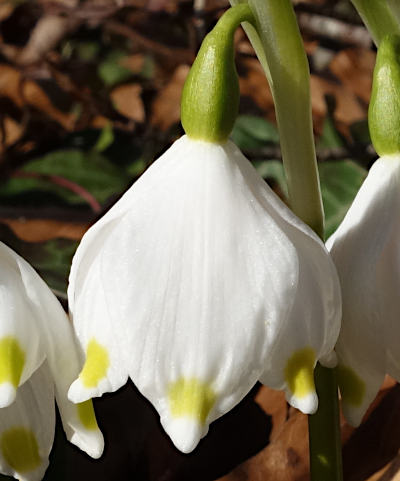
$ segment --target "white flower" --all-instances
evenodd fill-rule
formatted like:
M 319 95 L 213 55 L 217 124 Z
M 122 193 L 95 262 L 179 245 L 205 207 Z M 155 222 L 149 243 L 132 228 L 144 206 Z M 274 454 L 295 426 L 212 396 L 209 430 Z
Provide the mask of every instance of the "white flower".
M 313 380 L 313 370 L 318 358 L 332 364 L 335 360 L 332 351 L 338 334 L 340 319 L 340 290 L 335 269 L 323 244 L 274 194 L 232 142 L 218 144 L 193 140 L 184 136 L 159 158 L 110 211 L 85 234 L 73 261 L 68 292 L 74 327 L 87 356 L 85 367 L 68 392 L 70 399 L 77 402 L 118 389 L 130 377 L 142 393 L 154 404 L 160 415 L 162 425 L 181 451 L 190 452 L 207 432 L 209 424 L 235 406 L 258 380 L 278 389 L 284 389 L 291 404 L 308 413 L 316 411 L 317 403 Z
M 103 437 L 97 426 L 91 400 L 77 406 L 67 399 L 68 388 L 80 370 L 81 366 L 72 328 L 60 304 L 47 286 L 29 264 L 4 244 L 0 243 L 0 426 L 0 472 L 24 481 L 41 480 L 48 465 L 48 457 L 53 442 L 55 426 L 54 396 L 56 398 L 64 428 L 69 440 L 94 457 L 99 457 L 103 449 Z
M 336 349 L 339 361 L 338 374 L 342 397 L 344 413 L 351 424 L 358 425 L 361 421 L 362 417 L 378 391 L 386 373 L 400 380 L 400 243 L 400 155 L 390 155 L 379 158 L 374 164 L 341 225 L 327 243 L 338 271 L 342 287 L 343 309 L 342 327 Z

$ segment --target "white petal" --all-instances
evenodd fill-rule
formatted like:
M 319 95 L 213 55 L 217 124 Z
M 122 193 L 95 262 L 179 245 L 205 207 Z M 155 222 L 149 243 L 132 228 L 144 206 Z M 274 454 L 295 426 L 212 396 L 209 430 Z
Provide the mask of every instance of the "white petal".
M 366 409 L 375 396 L 386 373 L 390 374 L 400 381 L 400 358 L 398 354 L 398 347 L 400 340 L 400 305 L 398 293 L 400 282 L 400 258 L 398 246 L 400 233 L 400 221 L 398 215 L 400 204 L 400 156 L 386 156 L 377 160 L 373 166 L 340 227 L 328 242 L 332 257 L 337 267 L 342 287 L 343 307 L 343 315 L 342 328 L 336 349 L 340 364 L 345 371 L 344 381 L 347 387 L 342 394 L 345 412 L 352 424 L 359 424 Z M 356 388 L 350 389 L 350 384 Z
M 17 398 L 11 406 L 0 409 L 0 472 L 14 477 L 22 481 L 38 481 L 42 479 L 48 464 L 48 457 L 53 443 L 55 424 L 54 393 L 53 382 L 46 362 L 19 388 Z
M 300 331 L 301 347 L 315 348 L 316 359 L 331 352 L 337 335 L 340 313 L 336 306 L 340 298 L 335 271 L 322 244 L 312 232 L 297 219 L 271 191 L 233 144 L 218 145 L 194 141 L 184 137 L 170 148 L 109 213 L 84 236 L 73 263 L 69 293 L 76 328 L 81 341 L 87 342 L 86 328 L 93 334 L 113 329 L 118 337 L 109 339 L 107 348 L 111 353 L 119 339 L 120 355 L 136 385 L 159 411 L 162 424 L 180 450 L 189 452 L 208 431 L 208 424 L 238 403 L 265 371 L 272 371 L 271 359 L 282 357 L 274 347 L 297 335 L 290 327 L 301 330 L 301 321 L 292 321 L 296 312 L 309 323 L 306 336 Z M 305 293 L 312 302 L 316 292 L 311 292 L 321 280 L 322 286 L 316 290 L 324 294 L 316 307 L 299 305 L 299 298 Z M 103 315 L 94 316 L 93 298 L 101 291 Z M 308 274 L 318 276 L 310 285 L 304 281 Z M 322 326 L 313 332 L 311 326 L 315 320 Z M 283 368 L 278 376 L 280 384 L 285 382 Z M 302 242 L 301 253 L 297 252 L 296 241 Z M 297 349 L 299 342 L 289 343 Z M 315 255 L 315 262 L 306 257 Z M 300 273 L 300 266 L 305 269 L 305 274 Z
M 86 406 L 77 412 L 77 408 L 67 397 L 69 387 L 80 371 L 80 364 L 78 351 L 73 331 L 65 312 L 56 298 L 44 282 L 27 262 L 10 249 L 0 243 L 0 252 L 8 252 L 18 270 L 16 275 L 21 279 L 21 285 L 19 291 L 24 293 L 25 301 L 29 308 L 30 317 L 35 321 L 35 334 L 40 336 L 42 355 L 46 357 L 55 385 L 55 393 L 57 402 L 65 431 L 69 440 L 94 457 L 98 457 L 103 449 L 103 438 L 98 428 L 94 426 L 92 419 L 88 421 L 90 414 L 90 407 Z M 85 418 L 80 419 L 79 413 L 83 414 L 83 409 L 85 413 Z M 92 427 L 88 430 L 85 426 L 86 421 Z M 32 336 L 33 342 L 36 337 Z
M 1 265 L 0 288 L 0 407 L 6 407 L 14 401 L 17 387 L 26 381 L 41 364 L 45 356 L 40 338 L 40 333 L 37 328 L 37 313 L 32 311 L 30 303 L 25 293 L 25 289 L 14 260 L 13 251 L 0 242 L 0 261 Z

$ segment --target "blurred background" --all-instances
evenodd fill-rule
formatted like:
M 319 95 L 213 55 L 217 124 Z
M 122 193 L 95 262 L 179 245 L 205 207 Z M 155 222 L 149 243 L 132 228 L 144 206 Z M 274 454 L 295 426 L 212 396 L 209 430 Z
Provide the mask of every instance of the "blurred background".
M 202 39 L 229 5 L 226 0 L 0 0 L 0 238 L 28 260 L 39 272 L 66 307 L 66 286 L 71 259 L 80 239 L 87 228 L 102 215 L 161 153 L 183 133 L 179 120 L 181 90 Z M 194 454 L 179 455 L 161 429 L 155 412 L 130 383 L 114 395 L 108 395 L 94 402 L 106 440 L 106 453 L 100 461 L 94 462 L 65 441 L 61 428 L 57 428 L 56 439 L 46 480 L 119 480 L 152 481 L 193 480 L 256 481 L 261 480 L 304 481 L 308 479 L 307 417 L 287 407 L 282 393 L 256 386 L 239 406 L 214 424 Z M 342 219 L 376 155 L 370 144 L 366 118 L 375 53 L 371 38 L 348 0 L 295 0 L 294 5 L 310 64 L 313 114 L 326 223 L 326 237 L 333 232 Z M 240 113 L 232 137 L 277 194 L 287 200 L 272 98 L 264 74 L 244 33 L 239 29 L 235 37 L 241 93 Z M 365 423 L 356 432 L 345 425 L 343 431 L 345 479 L 353 481 L 400 480 L 400 389 L 388 378 Z

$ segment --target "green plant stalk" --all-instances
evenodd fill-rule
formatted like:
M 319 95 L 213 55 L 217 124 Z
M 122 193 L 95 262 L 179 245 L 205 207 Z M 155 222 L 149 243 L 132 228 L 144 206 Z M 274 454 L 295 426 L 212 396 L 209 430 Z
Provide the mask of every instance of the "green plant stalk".
M 389 6 L 391 3 L 394 7 L 399 0 L 351 0 L 368 29 L 376 45 L 378 46 L 385 35 L 390 34 L 400 34 L 400 18 L 395 17 L 400 14 L 398 5 L 396 8 Z
M 388 4 L 391 11 L 397 21 L 397 22 L 400 26 L 400 2 L 397 0 L 388 0 Z
M 242 21 L 253 22 L 254 18 L 250 6 L 246 4 L 241 4 L 227 10 L 210 33 L 204 39 L 184 85 L 181 102 L 181 121 L 186 134 L 193 139 L 204 140 L 209 142 L 222 143 L 226 142 L 231 132 L 238 113 L 240 96 L 239 85 L 239 79 L 236 71 L 234 49 L 234 32 Z
M 280 134 L 282 155 L 287 179 L 290 205 L 293 211 L 323 239 L 323 228 L 324 220 L 313 134 L 310 95 L 309 68 L 297 22 L 290 0 L 248 0 L 256 20 L 256 29 L 248 24 L 243 25 L 254 47 L 268 79 L 274 99 L 277 121 Z M 343 481 L 339 416 L 338 388 L 334 370 L 324 368 L 318 365 L 315 371 L 316 388 L 319 398 L 319 408 L 316 414 L 309 416 L 310 468 L 312 481 Z M 241 3 L 241 0 L 231 0 L 232 4 Z
M 248 0 L 256 19 L 256 30 L 248 24 L 243 24 L 254 47 L 267 76 L 274 99 L 277 120 L 281 141 L 281 147 L 288 187 L 290 205 L 293 211 L 316 232 L 322 237 L 323 233 L 323 212 L 316 161 L 310 102 L 309 73 L 308 64 L 293 9 L 289 0 Z M 232 4 L 241 3 L 237 0 L 231 0 Z M 258 41 L 256 31 L 260 37 Z

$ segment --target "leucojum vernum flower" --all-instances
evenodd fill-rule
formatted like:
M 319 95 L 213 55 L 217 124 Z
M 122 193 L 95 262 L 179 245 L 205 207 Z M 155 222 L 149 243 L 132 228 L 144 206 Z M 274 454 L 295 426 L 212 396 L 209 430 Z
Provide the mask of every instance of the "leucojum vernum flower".
M 92 404 L 89 400 L 77 405 L 68 400 L 67 395 L 68 388 L 80 369 L 77 346 L 72 328 L 62 307 L 51 291 L 29 264 L 4 244 L 0 243 L 0 264 L 1 268 L 0 289 L 0 461 L 0 472 L 14 477 L 22 481 L 36 481 L 41 480 L 48 465 L 48 458 L 53 442 L 55 427 L 55 412 L 54 399 L 56 399 L 66 435 L 70 441 L 95 458 L 99 457 L 103 450 L 103 437 L 97 426 Z
M 130 377 L 138 388 L 152 403 L 159 413 L 163 427 L 181 452 L 191 452 L 207 432 L 209 424 L 235 406 L 258 380 L 274 388 L 285 390 L 288 402 L 306 413 L 316 412 L 318 402 L 314 386 L 313 371 L 317 361 L 331 367 L 335 363 L 334 346 L 339 332 L 341 312 L 340 289 L 335 268 L 323 244 L 314 232 L 297 218 L 271 190 L 235 145 L 228 140 L 238 108 L 238 83 L 234 63 L 233 32 L 240 21 L 253 19 L 247 4 L 228 11 L 205 40 L 186 82 L 182 103 L 182 122 L 187 134 L 175 142 L 126 193 L 116 205 L 85 234 L 73 260 L 68 291 L 71 318 L 86 358 L 83 369 L 69 390 L 69 398 L 76 403 L 118 389 Z
M 399 255 L 400 225 L 400 110 L 398 102 L 400 79 L 399 53 L 400 49 L 400 37 L 393 35 L 385 38 L 380 44 L 374 74 L 373 89 L 369 111 L 369 123 L 372 141 L 376 150 L 381 157 L 375 162 L 341 225 L 328 242 L 329 247 L 340 277 L 343 296 L 343 323 L 336 350 L 339 358 L 338 372 L 344 412 L 348 420 L 354 425 L 359 425 L 366 410 L 376 395 L 386 373 L 400 381 L 399 330 L 400 309 L 398 291 L 400 283 L 400 259 Z

